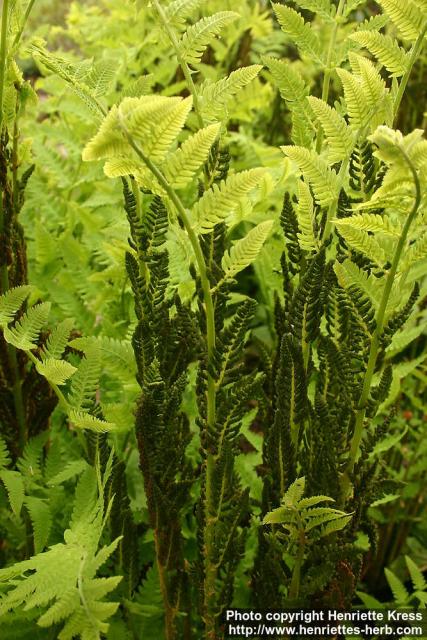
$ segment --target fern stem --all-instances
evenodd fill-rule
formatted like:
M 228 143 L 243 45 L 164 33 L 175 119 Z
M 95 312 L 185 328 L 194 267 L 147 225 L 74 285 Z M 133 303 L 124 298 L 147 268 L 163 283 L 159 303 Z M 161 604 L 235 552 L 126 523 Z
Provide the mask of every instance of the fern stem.
M 332 74 L 331 64 L 336 42 L 339 23 L 344 11 L 346 0 L 340 0 L 335 17 L 335 20 L 331 35 L 328 49 L 322 88 L 322 100 L 327 103 L 329 96 L 330 85 Z M 316 142 L 316 152 L 320 152 L 323 140 L 323 131 L 319 123 Z
M 167 17 L 159 1 L 157 0 L 153 0 L 153 3 L 167 33 L 175 52 L 180 66 L 187 84 L 188 89 L 193 97 L 193 104 L 199 126 L 202 128 L 204 127 L 204 121 L 201 112 L 197 91 L 193 81 L 191 71 L 188 65 L 182 57 L 179 50 L 179 44 L 175 34 L 168 22 Z
M 421 185 L 415 167 L 403 148 L 399 146 L 397 148 L 403 156 L 413 176 L 415 187 L 415 198 L 412 210 L 406 220 L 394 254 L 392 264 L 389 271 L 376 317 L 376 326 L 372 337 L 368 361 L 357 411 L 354 432 L 351 444 L 349 458 L 342 482 L 342 496 L 344 500 L 348 497 L 350 489 L 350 479 L 356 462 L 363 433 L 363 429 L 366 412 L 366 405 L 369 397 L 379 349 L 381 336 L 384 326 L 387 306 L 399 263 L 407 238 L 410 228 L 417 215 L 421 200 Z
M 30 0 L 30 1 L 25 12 L 21 26 L 14 39 L 12 45 L 12 49 L 14 49 L 18 46 L 24 30 L 29 16 L 32 10 L 35 0 Z
M 204 299 L 206 319 L 208 364 L 211 360 L 214 352 L 216 337 L 214 306 L 205 260 L 197 235 L 192 227 L 184 205 L 161 171 L 141 149 L 124 126 L 122 124 L 122 129 L 131 147 L 155 177 L 175 207 L 187 233 L 197 262 Z M 209 452 L 206 457 L 205 506 L 205 523 L 204 539 L 205 557 L 204 616 L 207 638 L 215 640 L 216 636 L 216 619 L 213 605 L 215 598 L 216 581 L 218 569 L 213 560 L 214 553 L 215 531 L 217 524 L 217 519 L 215 515 L 215 498 L 213 489 L 215 469 L 215 456 Z M 216 390 L 215 381 L 209 373 L 208 366 L 207 391 L 207 420 L 208 428 L 213 428 L 216 420 Z
M 408 66 L 403 76 L 398 89 L 393 109 L 393 122 L 395 122 L 397 117 L 401 102 L 415 63 L 422 49 L 424 43 L 424 39 L 427 32 L 427 22 L 413 46 Z
M 8 23 L 9 0 L 3 0 L 1 24 L 1 33 L 0 56 L 0 130 L 2 129 L 3 121 L 3 102 L 5 78 L 7 47 L 6 47 Z

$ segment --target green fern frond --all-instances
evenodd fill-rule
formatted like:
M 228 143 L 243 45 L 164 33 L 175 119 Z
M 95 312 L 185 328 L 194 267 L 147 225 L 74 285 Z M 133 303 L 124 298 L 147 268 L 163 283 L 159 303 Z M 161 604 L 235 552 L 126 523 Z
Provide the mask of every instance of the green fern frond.
M 406 0 L 404 4 L 398 0 L 378 0 L 379 3 L 383 10 L 391 19 L 404 39 L 411 41 L 415 41 L 422 32 L 426 22 L 426 16 L 425 11 L 420 8 L 411 0 Z
M 427 590 L 427 583 L 423 573 L 421 570 L 410 557 L 406 555 L 405 560 L 413 585 L 414 589 L 422 592 Z
M 335 219 L 334 221 L 340 229 L 344 227 L 351 227 L 351 228 L 373 233 L 381 233 L 395 238 L 399 238 L 402 232 L 402 227 L 398 222 L 394 222 L 388 217 L 370 213 L 363 213 L 361 214 L 356 214 L 343 219 Z
M 48 339 L 43 349 L 42 354 L 44 359 L 50 358 L 55 359 L 60 359 L 68 342 L 69 337 L 74 325 L 73 320 L 65 319 L 54 328 L 50 334 Z
M 297 146 L 310 147 L 313 137 L 312 112 L 307 98 L 309 90 L 305 82 L 300 74 L 293 67 L 289 62 L 276 59 L 269 56 L 264 56 L 263 61 L 271 73 L 275 84 L 279 90 L 281 97 L 287 102 L 292 114 L 292 139 Z
M 82 411 L 78 411 L 71 409 L 68 414 L 71 422 L 77 427 L 81 429 L 85 429 L 96 432 L 100 433 L 105 432 L 116 430 L 116 425 L 112 423 L 102 420 L 88 413 Z
M 7 466 L 11 463 L 11 459 L 9 453 L 6 443 L 2 437 L 0 435 L 0 470 Z
M 202 4 L 202 0 L 175 0 L 164 8 L 164 12 L 166 17 L 170 23 L 176 26 L 181 25 L 184 20 L 184 18 L 190 15 Z
M 0 479 L 3 483 L 7 492 L 10 505 L 13 512 L 19 518 L 24 499 L 24 481 L 22 475 L 17 471 L 6 469 L 2 469 L 0 472 Z
M 179 55 L 183 61 L 193 65 L 198 64 L 206 48 L 212 41 L 222 30 L 227 25 L 238 18 L 240 14 L 230 11 L 223 11 L 201 19 L 195 24 L 190 26 L 183 35 L 178 45 Z
M 343 263 L 335 262 L 334 269 L 339 283 L 343 288 L 348 289 L 355 287 L 363 292 L 370 300 L 372 304 L 377 305 L 378 301 L 378 292 L 377 279 L 373 276 L 369 276 L 353 262 L 350 260 L 345 260 Z
M 392 76 L 398 77 L 403 75 L 408 67 L 409 57 L 405 50 L 397 44 L 396 40 L 387 35 L 374 31 L 366 31 L 362 30 L 350 35 L 351 40 L 355 41 L 361 46 L 365 48 L 389 71 Z
M 376 238 L 361 230 L 345 224 L 344 220 L 340 219 L 341 220 L 335 220 L 335 224 L 338 228 L 339 232 L 346 242 L 350 246 L 357 251 L 359 251 L 382 268 L 386 261 L 386 255 L 384 250 Z
M 173 188 L 180 189 L 186 187 L 195 177 L 197 172 L 207 159 L 211 148 L 219 133 L 221 125 L 216 123 L 199 130 L 198 132 L 190 137 L 173 153 L 168 155 L 162 167 L 165 176 Z
M 235 243 L 230 250 L 225 252 L 222 258 L 221 266 L 224 272 L 224 279 L 234 278 L 234 276 L 252 263 L 257 257 L 272 228 L 273 224 L 272 219 L 259 224 L 248 232 L 246 236 Z
M 218 81 L 210 83 L 206 82 L 201 86 L 199 93 L 199 100 L 205 121 L 214 120 L 216 116 L 222 114 L 227 105 L 239 92 L 243 88 L 255 79 L 261 70 L 263 65 L 253 65 L 237 69 L 228 76 Z
M 128 145 L 124 139 L 118 127 L 118 109 L 117 105 L 113 105 L 109 112 L 102 122 L 98 131 L 92 139 L 86 145 L 82 153 L 82 159 L 85 161 L 93 161 L 111 157 L 112 156 L 125 156 L 128 150 Z
M 27 496 L 25 499 L 25 506 L 28 511 L 33 529 L 34 551 L 36 554 L 42 551 L 47 544 L 52 524 L 52 515 L 48 503 L 43 499 L 32 496 Z
M 96 390 L 98 385 L 101 368 L 101 361 L 99 349 L 97 345 L 93 345 L 91 349 L 87 351 L 85 356 L 78 367 L 72 378 L 70 392 L 68 398 L 71 407 L 77 411 L 87 409 L 91 407 L 94 401 Z
M 335 6 L 328 0 L 298 0 L 298 4 L 300 8 L 310 11 L 316 14 L 321 17 L 325 20 L 329 21 L 333 21 L 334 16 L 336 12 Z
M 316 202 L 322 207 L 327 206 L 337 198 L 339 193 L 339 187 L 337 175 L 334 170 L 330 168 L 326 161 L 315 152 L 301 147 L 293 146 L 285 146 L 281 148 L 285 155 L 296 163 L 305 178 L 310 184 L 313 190 Z
M 17 324 L 16 322 L 9 330 L 8 326 L 4 328 L 4 337 L 7 342 L 20 349 L 29 351 L 33 349 L 37 348 L 37 341 L 42 328 L 46 323 L 49 315 L 51 304 L 47 302 L 32 306 Z
M 395 599 L 396 603 L 403 605 L 409 598 L 409 594 L 406 588 L 399 578 L 390 570 L 387 568 L 385 568 L 385 575 L 388 583 Z
M 51 383 L 60 386 L 64 384 L 78 369 L 68 362 L 61 359 L 49 358 L 42 361 L 37 361 L 36 366 L 37 371 Z
M 309 96 L 308 100 L 313 111 L 321 125 L 325 135 L 328 146 L 328 156 L 331 164 L 342 161 L 350 156 L 354 147 L 354 135 L 344 118 L 332 107 L 322 100 L 312 96 Z
M 30 293 L 33 288 L 27 284 L 22 286 L 10 289 L 0 296 L 0 326 L 4 328 L 8 323 L 12 322 L 15 316 Z
M 298 12 L 291 8 L 281 4 L 273 3 L 273 9 L 276 15 L 278 21 L 284 33 L 291 37 L 303 54 L 307 54 L 315 60 L 321 63 L 321 47 L 318 37 L 309 24 L 305 22 L 303 18 Z
M 354 54 L 351 57 L 355 70 L 360 74 L 361 86 L 362 91 L 365 97 L 368 108 L 368 120 L 374 127 L 392 120 L 392 104 L 391 97 L 384 81 L 372 61 L 365 57 Z
M 318 247 L 318 243 L 314 231 L 314 226 L 315 216 L 313 199 L 309 187 L 304 181 L 300 180 L 298 183 L 298 204 L 296 208 L 296 213 L 298 221 L 298 226 L 300 230 L 298 233 L 298 241 L 301 248 L 306 251 L 315 251 Z
M 215 183 L 208 191 L 205 191 L 203 195 L 194 206 L 192 210 L 192 215 L 195 222 L 195 227 L 199 233 L 205 234 L 211 232 L 215 225 L 230 217 L 238 208 L 243 199 L 259 184 L 266 170 L 260 168 L 255 168 L 232 175 L 218 184 Z
M 368 110 L 365 97 L 359 80 L 346 69 L 336 69 L 337 73 L 343 86 L 344 92 L 344 96 L 347 109 L 351 124 L 355 129 L 359 129 L 362 125 L 366 118 L 366 115 Z

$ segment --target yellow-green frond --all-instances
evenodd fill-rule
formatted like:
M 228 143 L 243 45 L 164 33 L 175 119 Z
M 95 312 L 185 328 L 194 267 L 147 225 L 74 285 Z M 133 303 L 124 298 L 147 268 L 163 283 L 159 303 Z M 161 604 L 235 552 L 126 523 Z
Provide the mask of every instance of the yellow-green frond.
M 197 172 L 206 160 L 208 156 L 213 143 L 219 134 L 221 125 L 218 123 L 214 123 L 200 130 L 195 134 L 187 139 L 176 151 L 168 155 L 163 166 L 163 172 L 168 181 L 174 188 L 179 189 L 184 187 L 195 178 Z
M 400 0 L 377 0 L 382 8 L 389 16 L 399 31 L 403 38 L 411 41 L 415 41 L 421 33 L 426 23 L 427 19 L 426 10 L 419 6 L 411 0 L 406 0 L 403 2 Z
M 304 181 L 300 180 L 298 184 L 298 204 L 296 209 L 296 213 L 300 230 L 298 237 L 299 244 L 302 249 L 306 251 L 312 251 L 316 250 L 318 244 L 314 233 L 314 202 L 309 187 Z
M 32 306 L 24 315 L 19 322 L 15 323 L 12 328 L 4 327 L 4 337 L 7 342 L 20 349 L 28 351 L 37 348 L 37 341 L 42 328 L 46 324 L 51 305 L 47 302 Z
M 272 228 L 273 224 L 272 219 L 259 224 L 248 232 L 245 237 L 236 241 L 229 251 L 226 251 L 223 256 L 221 265 L 224 272 L 224 279 L 229 279 L 233 277 L 252 263 L 257 257 Z
M 285 155 L 296 163 L 304 177 L 310 184 L 313 190 L 316 202 L 321 206 L 327 206 L 333 201 L 338 198 L 339 192 L 339 184 L 337 174 L 331 169 L 326 161 L 315 152 L 301 147 L 293 146 L 285 146 L 281 148 Z
M 343 160 L 351 155 L 354 147 L 354 134 L 342 116 L 332 107 L 322 100 L 312 96 L 309 96 L 308 100 L 312 109 L 320 123 L 324 132 L 327 143 L 328 143 L 329 159 L 332 164 Z
M 396 40 L 387 35 L 374 31 L 361 30 L 351 35 L 350 38 L 361 46 L 365 48 L 389 71 L 392 76 L 398 77 L 403 75 L 408 67 L 409 57 L 407 53 L 403 48 L 399 46 Z
M 395 238 L 399 238 L 402 232 L 402 228 L 400 224 L 396 222 L 394 224 L 388 217 L 370 213 L 363 213 L 350 216 L 339 220 L 337 219 L 333 221 L 341 228 L 347 227 L 373 233 L 381 233 Z
M 5 327 L 13 320 L 16 314 L 31 291 L 32 287 L 28 285 L 24 285 L 10 289 L 0 296 L 0 326 Z
M 61 386 L 78 370 L 68 362 L 61 359 L 49 358 L 45 360 L 37 362 L 36 367 L 37 371 L 53 384 Z
M 291 8 L 281 4 L 273 3 L 273 8 L 279 23 L 282 29 L 296 44 L 302 53 L 312 56 L 316 60 L 320 62 L 321 52 L 321 47 L 318 37 L 309 24 L 305 22 L 303 18 L 298 12 Z
M 199 63 L 202 56 L 209 43 L 220 33 L 225 26 L 239 17 L 239 14 L 231 11 L 223 11 L 201 19 L 196 23 L 188 28 L 183 35 L 178 46 L 180 56 L 183 61 L 191 64 L 195 64 Z
M 243 67 L 235 70 L 227 77 L 215 82 L 206 82 L 201 86 L 199 94 L 199 100 L 204 118 L 205 122 L 215 119 L 218 114 L 222 114 L 225 110 L 228 104 L 242 89 L 256 78 L 262 68 L 262 65 L 250 65 L 252 66 Z
M 382 268 L 387 259 L 386 254 L 384 250 L 376 238 L 361 230 L 350 226 L 343 223 L 343 220 L 335 221 L 335 224 L 338 228 L 339 233 L 350 247 L 362 253 L 372 261 Z

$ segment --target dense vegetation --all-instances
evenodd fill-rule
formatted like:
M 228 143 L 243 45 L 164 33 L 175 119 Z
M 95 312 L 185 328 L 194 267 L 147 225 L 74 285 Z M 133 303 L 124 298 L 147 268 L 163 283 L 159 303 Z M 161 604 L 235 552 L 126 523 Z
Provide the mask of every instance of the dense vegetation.
M 82 1 L 3 0 L 1 12 L 0 97 L 0 626 L 1 639 L 219 640 L 224 637 L 222 616 L 226 607 L 258 608 L 384 606 L 388 603 L 420 607 L 427 603 L 426 439 L 427 161 L 425 122 L 427 0 L 302 0 L 269 4 L 263 0 Z

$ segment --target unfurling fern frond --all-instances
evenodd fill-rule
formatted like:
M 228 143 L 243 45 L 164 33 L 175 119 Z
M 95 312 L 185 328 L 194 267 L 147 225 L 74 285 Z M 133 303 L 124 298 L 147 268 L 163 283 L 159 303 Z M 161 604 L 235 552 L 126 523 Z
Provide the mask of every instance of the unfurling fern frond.
M 28 351 L 37 348 L 37 341 L 42 328 L 47 321 L 51 305 L 47 302 L 36 305 L 30 308 L 20 321 L 15 324 L 12 328 L 4 327 L 4 336 L 5 340 L 17 348 Z
M 209 44 L 221 31 L 225 26 L 239 17 L 239 14 L 231 11 L 223 11 L 201 19 L 196 23 L 188 28 L 179 42 L 178 49 L 180 56 L 183 61 L 193 65 L 199 62 L 205 50 Z
M 212 146 L 218 136 L 220 129 L 220 124 L 211 124 L 190 137 L 182 144 L 180 148 L 166 157 L 163 167 L 163 172 L 166 178 L 172 187 L 179 189 L 183 188 L 193 180 L 197 172 L 206 161 Z
M 28 285 L 24 285 L 10 289 L 7 292 L 0 296 L 0 326 L 4 328 L 8 323 L 12 322 L 16 314 L 19 310 L 31 291 L 32 287 Z
M 403 75 L 407 68 L 409 60 L 408 55 L 404 49 L 398 45 L 396 41 L 391 37 L 375 31 L 366 31 L 362 30 L 350 35 L 350 38 L 366 49 L 377 58 L 380 63 L 389 71 L 392 76 L 398 77 Z
M 305 22 L 303 18 L 298 12 L 291 8 L 280 4 L 273 4 L 273 8 L 279 23 L 283 31 L 292 38 L 302 53 L 310 56 L 319 62 L 321 57 L 321 48 L 319 40 L 316 34 L 309 24 Z
M 327 206 L 337 198 L 339 194 L 339 188 L 337 175 L 334 170 L 330 168 L 326 161 L 315 152 L 301 147 L 293 146 L 280 147 L 284 153 L 297 164 L 305 179 L 311 184 L 314 194 L 316 202 L 321 206 Z
M 341 161 L 350 156 L 353 150 L 354 144 L 354 135 L 344 118 L 332 107 L 322 100 L 312 96 L 309 96 L 308 100 L 313 111 L 320 123 L 325 134 L 326 140 L 328 144 L 328 152 L 329 161 L 333 164 Z
M 256 168 L 234 174 L 224 180 L 219 184 L 215 184 L 207 191 L 205 191 L 203 195 L 194 206 L 192 210 L 193 217 L 197 231 L 202 234 L 209 233 L 213 229 L 215 225 L 226 220 L 235 212 L 241 202 L 247 195 L 251 191 L 258 185 L 262 177 L 265 173 L 265 169 Z
M 221 265 L 224 272 L 224 279 L 232 278 L 238 273 L 247 267 L 255 260 L 259 253 L 272 228 L 273 224 L 272 219 L 259 224 L 255 227 L 243 238 L 237 241 L 230 250 L 225 252 L 223 256 Z

